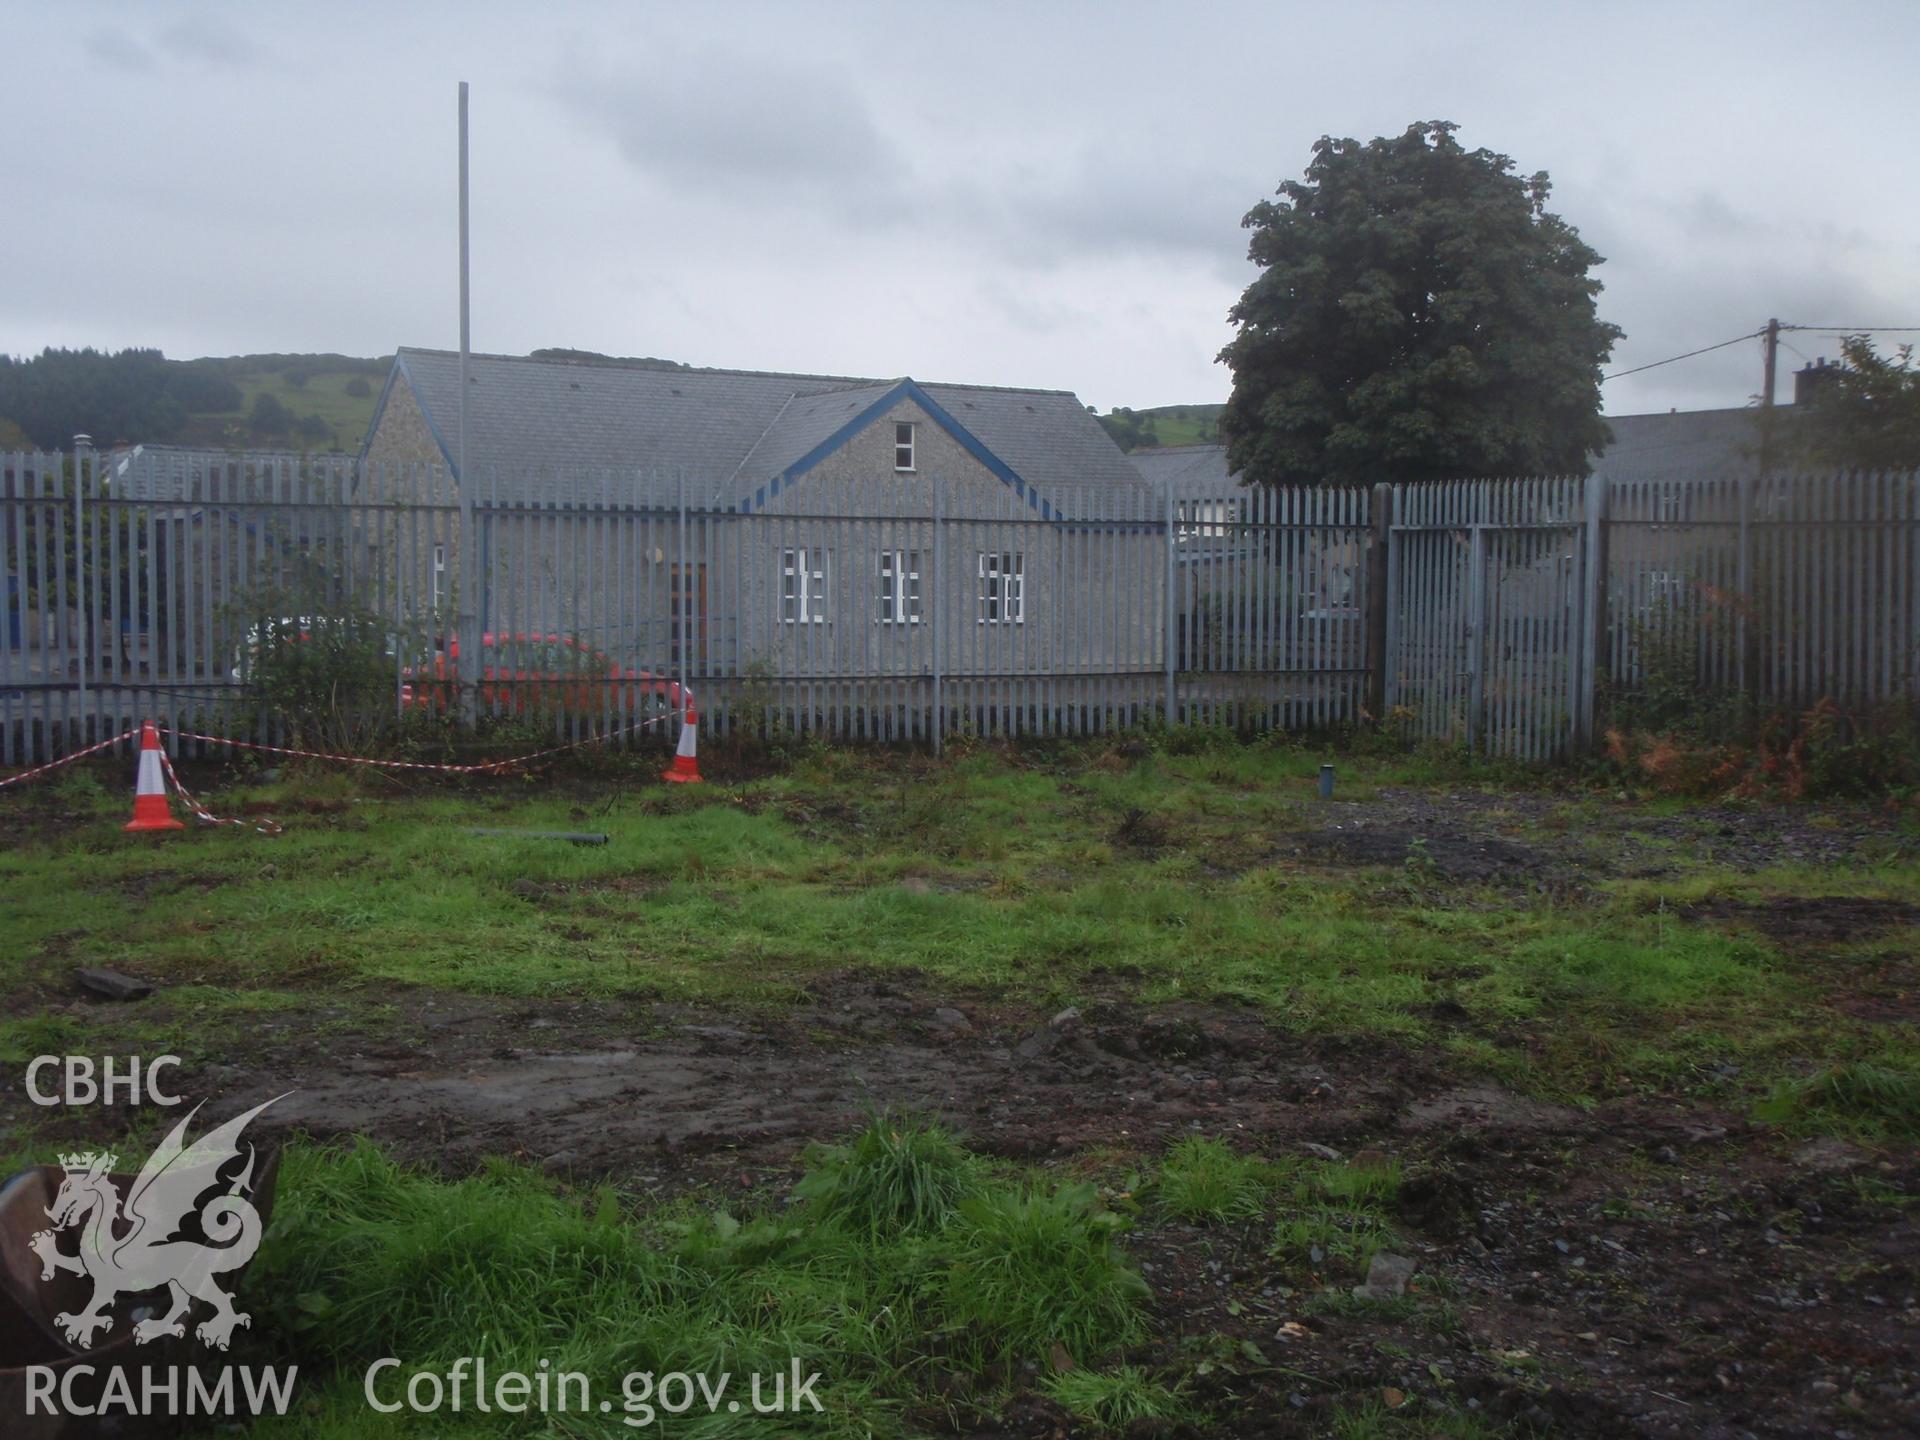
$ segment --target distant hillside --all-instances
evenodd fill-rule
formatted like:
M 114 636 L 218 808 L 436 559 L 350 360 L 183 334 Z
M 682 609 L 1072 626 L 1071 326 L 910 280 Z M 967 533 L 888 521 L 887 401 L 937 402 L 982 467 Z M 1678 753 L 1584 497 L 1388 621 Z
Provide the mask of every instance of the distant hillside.
M 178 361 L 149 348 L 109 352 L 90 349 L 48 350 L 24 359 L 0 355 L 0 449 L 28 446 L 51 449 L 70 447 L 74 434 L 86 433 L 101 447 L 127 443 L 277 447 L 322 451 L 355 451 L 363 439 L 391 360 L 326 354 L 266 354 Z
M 1218 419 L 1224 406 L 1219 404 L 1165 406 L 1137 411 L 1121 406 L 1098 419 L 1123 450 L 1131 451 L 1158 447 L 1219 442 Z

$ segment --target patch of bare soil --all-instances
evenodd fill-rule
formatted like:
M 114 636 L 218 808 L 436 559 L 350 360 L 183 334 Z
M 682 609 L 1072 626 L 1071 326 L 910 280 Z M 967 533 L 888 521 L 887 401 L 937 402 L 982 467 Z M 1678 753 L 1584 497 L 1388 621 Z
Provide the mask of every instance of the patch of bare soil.
M 1798 944 L 1835 944 L 1870 938 L 1895 927 L 1920 924 L 1920 908 L 1900 901 L 1846 897 L 1778 897 L 1759 902 L 1716 900 L 1691 905 L 1679 912 L 1689 919 L 1722 921 L 1756 929 L 1775 941 Z
M 1218 1359 L 1195 1382 L 1222 1435 L 1325 1436 L 1338 1407 L 1394 1392 L 1475 1407 L 1489 1418 L 1580 1436 L 1708 1437 L 1913 1434 L 1920 1430 L 1920 1235 L 1912 1205 L 1920 1164 L 1911 1149 L 1878 1153 L 1831 1140 L 1800 1148 L 1742 1119 L 1648 1100 L 1585 1113 L 1450 1076 L 1441 1060 L 1376 1041 L 1302 1040 L 1244 1010 L 1103 1003 L 1053 1015 L 859 972 L 817 984 L 809 1002 L 773 1018 L 642 1003 L 521 1004 L 417 991 L 399 995 L 390 1028 L 344 1032 L 307 1015 L 269 1017 L 179 1084 L 217 1119 L 291 1088 L 265 1118 L 282 1130 L 371 1135 L 412 1160 L 466 1173 L 488 1155 L 512 1155 L 583 1182 L 604 1176 L 660 1193 L 701 1185 L 751 1191 L 785 1184 L 807 1143 L 841 1135 L 871 1106 L 911 1107 L 943 1117 L 979 1149 L 1076 1173 L 1157 1155 L 1184 1134 L 1218 1135 L 1253 1153 L 1382 1151 L 1404 1163 L 1394 1245 L 1420 1267 L 1407 1305 L 1327 1304 L 1361 1278 L 1331 1260 L 1306 1279 L 1272 1254 L 1267 1224 L 1199 1229 L 1148 1212 L 1127 1240 L 1154 1289 L 1158 1338 L 1129 1359 L 1190 1375 L 1198 1347 Z M 997 1414 L 929 1418 L 967 1434 L 1056 1436 L 1071 1427 L 1037 1392 Z M 123 1138 L 125 1117 L 93 1111 L 102 1138 Z M 7 1096 L 0 1117 L 20 1122 L 24 1101 Z
M 1350 865 L 1430 867 L 1435 873 L 1457 883 L 1484 884 L 1499 881 L 1510 885 L 1540 875 L 1548 857 L 1522 844 L 1449 826 L 1416 829 L 1393 823 L 1375 825 L 1361 819 L 1349 828 L 1312 831 L 1290 838 L 1292 853 L 1312 860 Z
M 1704 862 L 1747 873 L 1785 864 L 1848 864 L 1871 858 L 1920 853 L 1920 836 L 1901 826 L 1897 815 L 1856 806 L 1784 805 L 1742 807 L 1699 805 L 1678 812 L 1650 811 L 1630 799 L 1610 801 L 1592 796 L 1573 806 L 1565 795 L 1524 791 L 1429 791 L 1386 787 L 1370 800 L 1304 801 L 1295 808 L 1303 828 L 1280 836 L 1273 855 L 1319 865 L 1411 868 L 1453 883 L 1574 898 L 1606 881 L 1622 877 L 1655 878 Z

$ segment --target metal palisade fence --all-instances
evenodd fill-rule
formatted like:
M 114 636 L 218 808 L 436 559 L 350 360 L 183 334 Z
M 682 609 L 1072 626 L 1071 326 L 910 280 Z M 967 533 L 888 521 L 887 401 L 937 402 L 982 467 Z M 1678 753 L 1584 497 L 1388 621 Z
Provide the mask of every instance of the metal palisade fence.
M 349 637 L 358 687 L 320 697 L 400 724 L 473 710 L 577 738 L 603 733 L 669 743 L 683 685 L 709 730 L 940 744 L 956 735 L 1080 734 L 1149 722 L 1315 730 L 1376 718 L 1487 754 L 1546 760 L 1592 744 L 1605 702 L 1686 669 L 1694 681 L 1782 705 L 1913 701 L 1920 681 L 1920 513 L 1914 476 L 1481 481 L 1359 489 L 1074 489 L 1022 505 L 983 506 L 936 475 L 877 514 L 810 509 L 803 485 L 777 510 L 716 501 L 730 478 L 645 470 L 479 475 L 471 499 L 473 535 L 463 535 L 460 495 L 442 466 L 377 466 L 348 458 L 81 448 L 69 454 L 0 454 L 0 764 L 33 764 L 155 718 L 175 729 L 279 743 L 300 727 L 284 686 L 335 683 L 315 660 Z M 476 618 L 463 658 L 458 615 Z

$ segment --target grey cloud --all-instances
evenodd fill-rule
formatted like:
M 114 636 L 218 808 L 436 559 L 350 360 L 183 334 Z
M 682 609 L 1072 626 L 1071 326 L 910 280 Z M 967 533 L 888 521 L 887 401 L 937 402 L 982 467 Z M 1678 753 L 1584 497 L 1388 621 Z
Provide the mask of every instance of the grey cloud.
M 103 28 L 90 35 L 85 44 L 86 53 L 93 58 L 125 70 L 140 71 L 151 69 L 155 58 L 149 50 L 125 32 Z
M 241 32 L 215 18 L 202 14 L 180 20 L 160 33 L 156 40 L 160 47 L 177 58 L 233 68 L 249 66 L 265 58 L 265 53 Z
M 928 202 L 943 227 L 988 241 L 1001 256 L 1018 265 L 1054 269 L 1096 258 L 1140 256 L 1200 263 L 1211 275 L 1244 284 L 1246 239 L 1239 220 L 1260 196 L 1259 187 L 1221 172 L 1147 160 L 1137 154 L 1085 149 L 1060 166 L 1042 171 L 1029 165 L 955 182 Z
M 680 193 L 752 204 L 769 195 L 861 223 L 885 222 L 899 214 L 908 167 L 901 153 L 877 123 L 850 76 L 832 67 L 709 50 L 693 56 L 667 56 L 620 67 L 584 66 L 575 56 L 556 87 L 564 101 L 590 129 L 611 140 L 631 167 Z

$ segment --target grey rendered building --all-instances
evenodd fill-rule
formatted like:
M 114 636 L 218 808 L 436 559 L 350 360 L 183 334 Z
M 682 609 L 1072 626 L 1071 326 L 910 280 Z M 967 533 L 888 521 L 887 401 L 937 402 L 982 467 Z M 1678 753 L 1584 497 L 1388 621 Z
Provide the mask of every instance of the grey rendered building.
M 1162 502 L 1071 392 L 685 368 L 642 362 L 476 355 L 469 359 L 468 452 L 484 573 L 477 608 L 486 631 L 574 635 L 619 663 L 731 678 L 755 674 L 830 682 L 940 674 L 962 684 L 970 677 L 1159 674 L 1164 656 L 1166 575 Z M 370 473 L 415 475 L 414 485 L 457 485 L 458 355 L 402 348 L 380 398 L 363 453 Z M 457 555 L 457 536 L 443 524 L 433 542 Z

